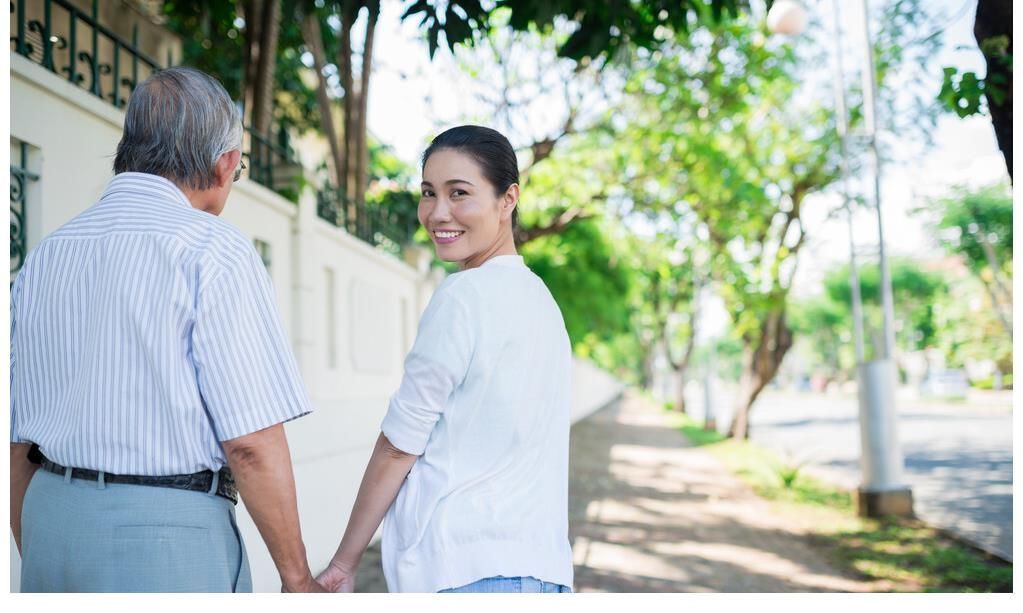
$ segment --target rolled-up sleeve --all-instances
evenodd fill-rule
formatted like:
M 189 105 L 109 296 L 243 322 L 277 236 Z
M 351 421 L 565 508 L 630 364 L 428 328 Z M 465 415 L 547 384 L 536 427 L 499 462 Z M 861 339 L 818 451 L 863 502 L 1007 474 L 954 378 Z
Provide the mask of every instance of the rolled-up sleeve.
M 312 411 L 294 356 L 286 338 L 274 300 L 270 280 L 256 251 L 247 244 L 235 263 L 220 270 L 200 291 L 192 337 L 194 362 L 201 394 L 218 440 L 229 440 L 302 416 Z
M 422 317 L 414 344 L 404 363 L 404 373 L 398 390 L 392 397 L 381 427 L 382 432 L 395 447 L 409 454 L 422 455 L 435 425 L 443 413 L 453 392 L 464 380 L 470 366 L 474 345 L 473 322 L 465 305 L 449 288 L 443 286 L 436 291 Z

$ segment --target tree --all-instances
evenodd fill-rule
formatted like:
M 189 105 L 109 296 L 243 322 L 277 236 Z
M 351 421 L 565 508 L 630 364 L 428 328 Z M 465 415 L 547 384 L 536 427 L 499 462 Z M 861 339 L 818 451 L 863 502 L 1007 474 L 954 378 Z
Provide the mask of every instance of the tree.
M 1013 211 L 1011 195 L 1006 187 L 997 185 L 975 190 L 957 187 L 949 197 L 934 200 L 917 212 L 929 214 L 935 219 L 930 223 L 948 253 L 961 256 L 970 270 L 982 283 L 990 298 L 991 304 L 1008 338 L 1012 337 L 1012 229 Z
M 510 11 L 509 25 L 517 31 L 524 31 L 534 28 L 547 32 L 559 23 L 570 22 L 574 32 L 560 43 L 558 50 L 560 56 L 584 62 L 602 57 L 611 58 L 632 48 L 655 49 L 669 36 L 684 34 L 703 24 L 714 24 L 739 15 L 740 9 L 748 10 L 748 2 L 744 0 L 679 0 L 675 2 L 638 2 L 630 0 L 499 0 L 485 8 L 480 0 L 451 0 L 444 2 L 417 0 L 404 12 L 403 19 L 416 17 L 426 30 L 431 58 L 440 44 L 439 34 L 443 32 L 448 46 L 453 49 L 456 44 L 472 44 L 477 33 L 490 29 L 492 16 L 496 11 Z M 767 0 L 768 9 L 774 0 Z
M 243 81 L 244 105 L 249 123 L 255 131 L 265 135 L 269 135 L 272 116 L 273 95 L 276 88 L 274 79 L 281 25 L 281 0 L 241 0 L 239 7 L 239 17 L 244 21 L 246 28 Z
M 306 47 L 313 59 L 313 67 L 317 80 L 317 98 L 319 102 L 322 129 L 331 149 L 333 159 L 334 183 L 343 193 L 347 202 L 347 218 L 351 224 L 357 217 L 357 212 L 364 207 L 369 175 L 368 167 L 369 151 L 367 132 L 367 116 L 376 25 L 380 14 L 380 0 L 342 0 L 327 3 L 321 8 L 311 1 L 300 4 L 296 15 Z M 334 120 L 331 91 L 340 88 L 343 120 L 339 131 Z M 353 30 L 359 19 L 364 19 L 363 46 L 357 53 L 353 46 Z M 332 87 L 328 80 L 328 74 L 337 74 L 338 83 Z M 358 73 L 355 68 L 357 58 L 359 66 Z
M 828 383 L 847 376 L 855 365 L 855 358 L 850 350 L 850 342 L 852 340 L 850 307 L 847 303 L 836 301 L 830 294 L 791 302 L 789 309 L 792 329 L 798 338 L 806 339 L 809 350 L 816 365 L 824 370 Z
M 1012 174 L 1012 0 L 978 0 L 974 26 L 974 36 L 985 60 L 987 71 L 986 77 L 979 77 L 975 72 L 969 71 L 961 73 L 954 67 L 945 67 L 943 83 L 939 96 L 945 107 L 963 117 L 983 112 L 982 99 L 990 116 L 999 148 L 1003 155 L 1011 181 Z
M 622 153 L 623 183 L 630 187 L 629 197 L 637 211 L 651 208 L 679 218 L 694 215 L 711 252 L 710 267 L 744 345 L 744 367 L 730 434 L 742 438 L 748 435 L 748 413 L 759 394 L 776 373 L 794 338 L 786 318 L 786 299 L 795 271 L 796 258 L 806 239 L 801 210 L 808 195 L 829 185 L 837 176 L 833 131 L 829 129 L 829 113 L 822 107 L 795 104 L 797 58 L 792 49 L 766 37 L 750 19 L 741 18 L 723 25 L 705 28 L 637 60 L 637 69 L 628 85 L 629 102 L 623 110 L 618 140 L 627 144 Z
M 591 358 L 599 365 L 611 370 L 632 369 L 636 355 L 620 339 L 632 335 L 630 316 L 635 273 L 627 259 L 619 256 L 607 221 L 595 218 L 573 224 L 560 233 L 547 235 L 530 242 L 520 250 L 528 267 L 544 281 L 561 310 L 568 334 L 577 355 Z
M 245 125 L 268 137 L 273 119 L 286 119 L 289 124 L 305 130 L 314 127 L 314 93 L 297 77 L 306 70 L 295 50 L 301 39 L 294 24 L 282 19 L 283 11 L 289 11 L 295 0 L 210 0 L 206 2 L 164 2 L 162 8 L 167 27 L 181 36 L 183 43 L 183 61 L 217 77 L 232 97 L 243 104 Z M 262 49 L 273 49 L 273 53 L 262 53 Z
M 891 258 L 890 265 L 893 300 L 895 306 L 896 346 L 906 352 L 919 350 L 936 345 L 937 329 L 934 306 L 947 290 L 947 286 L 940 274 L 926 269 L 923 263 L 908 258 Z M 880 271 L 877 265 L 860 265 L 858 269 L 861 296 L 864 308 L 864 335 L 869 339 L 873 337 L 877 339 L 876 346 L 881 344 L 882 317 L 880 306 Z M 848 265 L 842 265 L 829 272 L 825 277 L 824 284 L 828 299 L 834 305 L 840 305 L 842 318 L 841 326 L 847 337 L 852 333 L 851 294 Z
M 696 330 L 699 315 L 697 298 L 704 280 L 698 272 L 695 260 L 698 246 L 691 244 L 685 245 L 678 239 L 679 233 L 657 236 L 652 239 L 636 239 L 633 248 L 637 262 L 638 301 L 634 309 L 634 328 L 644 353 L 647 357 L 645 373 L 646 385 L 651 385 L 652 368 L 650 363 L 659 347 L 676 377 L 677 393 L 674 409 L 686 413 L 684 391 L 695 348 Z
M 993 362 L 997 370 L 1004 374 L 1013 373 L 1012 337 L 1004 333 L 1004 327 L 990 301 L 990 295 L 984 292 L 980 279 L 972 274 L 953 275 L 949 280 L 949 293 L 946 299 L 935 303 L 935 320 L 938 331 L 936 344 L 947 358 L 951 367 L 965 367 L 971 363 Z
M 620 95 L 619 78 L 616 70 L 600 70 L 597 64 L 585 65 L 557 56 L 557 46 L 571 33 L 559 29 L 543 34 L 535 30 L 517 31 L 507 26 L 509 11 L 501 10 L 490 15 L 491 30 L 478 34 L 472 47 L 458 46 L 453 53 L 464 79 L 453 83 L 464 95 L 478 102 L 480 109 L 463 120 L 490 126 L 507 135 L 518 154 L 520 165 L 520 184 L 527 195 L 520 210 L 520 224 L 516 231 L 516 243 L 521 246 L 537 238 L 564 231 L 569 225 L 600 216 L 607 196 L 598 190 L 583 189 L 570 197 L 563 181 L 576 184 L 580 175 L 603 186 L 607 181 L 589 170 L 600 165 L 590 132 L 597 128 L 606 111 Z M 560 166 L 556 183 L 540 177 L 534 186 L 533 175 L 550 162 Z M 543 207 L 541 214 L 522 217 L 522 209 Z M 558 161 L 558 156 L 573 160 L 570 165 Z

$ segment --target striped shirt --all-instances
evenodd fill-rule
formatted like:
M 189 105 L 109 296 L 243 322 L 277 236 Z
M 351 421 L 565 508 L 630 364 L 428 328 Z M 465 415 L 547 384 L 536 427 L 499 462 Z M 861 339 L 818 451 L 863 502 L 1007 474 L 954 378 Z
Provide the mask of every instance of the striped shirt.
M 153 174 L 123 173 L 113 177 L 99 201 L 43 240 L 28 256 L 11 289 L 11 442 L 36 442 L 47 457 L 62 465 L 133 475 L 184 474 L 223 467 L 226 460 L 220 443 L 310 413 L 310 404 L 274 302 L 270 280 L 254 247 L 238 229 L 212 215 L 194 208 L 174 184 Z

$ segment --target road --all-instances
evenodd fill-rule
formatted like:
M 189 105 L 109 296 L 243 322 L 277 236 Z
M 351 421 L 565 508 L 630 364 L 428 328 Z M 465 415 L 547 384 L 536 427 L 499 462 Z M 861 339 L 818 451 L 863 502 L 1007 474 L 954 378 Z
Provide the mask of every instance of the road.
M 952 531 L 1007 559 L 1012 560 L 1012 424 L 1011 393 L 978 393 L 959 403 L 916 398 L 907 390 L 900 390 L 897 406 L 899 411 L 898 434 L 905 460 L 905 477 L 913 492 L 916 514 L 929 523 Z M 754 407 L 751 417 L 751 439 L 796 462 L 806 462 L 806 471 L 851 489 L 860 483 L 858 414 L 856 395 L 841 393 L 803 393 L 766 390 Z M 731 390 L 721 389 L 718 394 L 719 428 L 726 429 L 731 411 Z M 689 404 L 695 417 L 703 417 L 702 394 L 693 394 Z

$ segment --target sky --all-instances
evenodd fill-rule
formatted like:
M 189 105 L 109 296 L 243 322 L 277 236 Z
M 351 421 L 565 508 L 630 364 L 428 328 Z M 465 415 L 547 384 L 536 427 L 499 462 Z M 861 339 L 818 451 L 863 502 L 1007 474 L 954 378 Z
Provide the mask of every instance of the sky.
M 451 55 L 442 47 L 431 64 L 415 23 L 400 23 L 401 2 L 385 2 L 376 34 L 374 72 L 368 120 L 369 130 L 382 141 L 390 144 L 401 159 L 414 165 L 431 137 L 445 127 L 468 121 L 485 121 L 469 77 L 459 71 Z M 921 151 L 921 144 L 910 139 L 889 138 L 897 162 L 883 167 L 881 193 L 883 223 L 889 255 L 939 258 L 943 254 L 930 236 L 923 219 L 909 212 L 933 197 L 944 195 L 955 185 L 979 186 L 1009 180 L 988 116 L 961 119 L 951 114 L 942 114 L 932 135 L 933 145 Z M 848 227 L 844 216 L 826 220 L 826 213 L 838 204 L 837 195 L 821 194 L 806 202 L 806 224 L 810 240 L 802 253 L 793 293 L 801 296 L 818 292 L 825 271 L 849 260 Z M 939 91 L 942 65 L 985 73 L 983 60 L 972 34 L 976 0 L 927 0 L 921 4 L 944 25 L 942 49 L 929 66 L 934 94 Z M 857 251 L 867 257 L 877 249 L 876 213 L 863 209 L 853 217 Z M 842 0 L 842 20 L 847 52 L 852 54 L 862 43 L 862 24 L 856 0 Z M 529 121 L 540 133 L 553 128 L 563 113 L 555 105 L 531 105 Z M 830 27 L 831 8 L 827 0 L 810 0 L 805 3 L 809 11 L 819 11 L 823 26 Z M 857 68 L 847 60 L 847 74 Z

